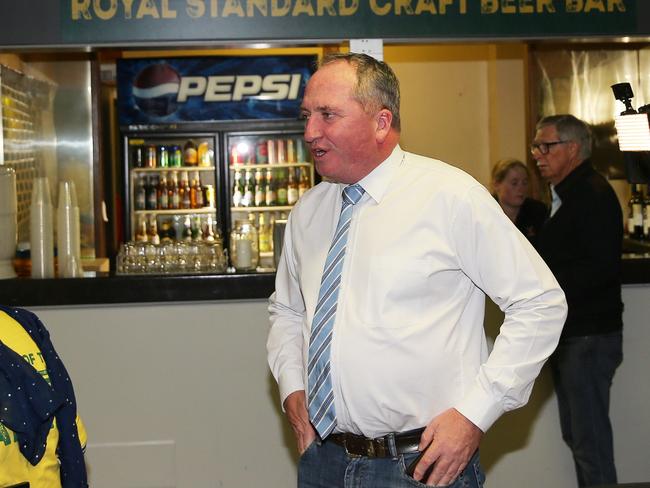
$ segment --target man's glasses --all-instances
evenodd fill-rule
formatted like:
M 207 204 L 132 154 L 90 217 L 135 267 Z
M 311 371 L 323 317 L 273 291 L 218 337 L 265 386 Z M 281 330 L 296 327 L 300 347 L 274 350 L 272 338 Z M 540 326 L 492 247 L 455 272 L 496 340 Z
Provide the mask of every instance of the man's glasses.
M 549 153 L 551 147 L 555 145 L 565 143 L 571 141 L 565 140 L 557 140 L 559 141 L 546 142 L 532 143 L 530 146 L 530 150 L 533 154 L 537 149 L 543 156 Z

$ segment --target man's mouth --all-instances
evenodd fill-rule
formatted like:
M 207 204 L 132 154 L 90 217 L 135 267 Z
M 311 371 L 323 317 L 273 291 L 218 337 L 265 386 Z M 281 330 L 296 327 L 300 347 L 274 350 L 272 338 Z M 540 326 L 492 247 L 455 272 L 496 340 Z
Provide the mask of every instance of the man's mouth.
M 319 158 L 323 157 L 326 153 L 326 151 L 322 149 L 318 148 L 312 148 L 312 150 L 311 151 L 315 158 Z

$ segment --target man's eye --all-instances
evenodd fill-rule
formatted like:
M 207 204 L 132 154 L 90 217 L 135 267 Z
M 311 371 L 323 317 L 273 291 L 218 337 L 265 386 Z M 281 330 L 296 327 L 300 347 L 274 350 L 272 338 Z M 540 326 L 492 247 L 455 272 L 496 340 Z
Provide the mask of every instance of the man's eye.
M 301 112 L 299 118 L 303 120 L 305 120 L 309 119 L 309 115 L 311 115 L 307 112 Z
M 327 120 L 327 119 L 331 119 L 334 115 L 333 113 L 329 112 L 322 112 L 322 117 Z

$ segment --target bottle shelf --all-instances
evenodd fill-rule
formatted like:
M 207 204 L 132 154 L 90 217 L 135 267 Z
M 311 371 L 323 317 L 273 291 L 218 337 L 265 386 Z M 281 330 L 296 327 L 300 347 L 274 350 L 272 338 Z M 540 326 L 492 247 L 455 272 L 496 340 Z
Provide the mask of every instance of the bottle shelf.
M 230 170 L 253 169 L 275 169 L 279 168 L 300 167 L 310 167 L 312 163 L 306 162 L 297 162 L 295 163 L 286 163 L 264 164 L 232 164 L 229 166 Z
M 231 212 L 253 212 L 286 211 L 290 211 L 293 207 L 293 205 L 288 205 L 284 206 L 266 206 L 236 207 L 231 207 Z
M 155 173 L 167 171 L 209 171 L 214 172 L 216 166 L 169 166 L 165 167 L 145 168 L 132 168 L 131 171 L 133 173 Z
M 210 207 L 205 207 L 197 209 L 169 209 L 147 210 L 135 210 L 134 213 L 136 215 L 148 215 L 152 214 L 161 215 L 167 215 L 190 214 L 214 214 L 217 209 Z

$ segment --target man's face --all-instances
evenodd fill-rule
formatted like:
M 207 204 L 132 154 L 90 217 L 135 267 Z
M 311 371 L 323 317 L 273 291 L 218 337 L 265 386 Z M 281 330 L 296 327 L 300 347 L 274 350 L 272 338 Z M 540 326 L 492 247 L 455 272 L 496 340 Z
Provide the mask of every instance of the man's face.
M 356 75 L 353 67 L 343 60 L 321 67 L 310 79 L 307 85 L 302 105 L 302 115 L 306 120 L 304 136 L 312 154 L 316 169 L 320 175 L 334 181 L 348 184 L 355 183 L 368 174 L 372 167 L 376 143 L 375 137 L 377 125 L 375 117 L 366 113 L 360 103 L 353 98 L 353 90 L 356 83 Z
M 551 143 L 548 147 L 548 152 L 544 155 L 539 148 L 532 151 L 532 154 L 537 163 L 541 176 L 555 186 L 564 179 L 581 162 L 578 157 L 579 147 L 577 143 L 573 141 L 564 141 L 560 138 L 555 126 L 549 125 L 541 128 L 537 131 L 534 140 L 532 144 Z

